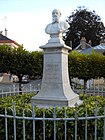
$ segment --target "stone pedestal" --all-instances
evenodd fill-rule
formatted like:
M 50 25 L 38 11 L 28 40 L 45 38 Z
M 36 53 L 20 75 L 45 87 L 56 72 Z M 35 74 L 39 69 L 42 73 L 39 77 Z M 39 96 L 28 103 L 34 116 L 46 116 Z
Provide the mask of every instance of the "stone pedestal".
M 70 50 L 70 47 L 66 46 L 64 43 L 57 42 L 53 43 L 49 41 L 46 45 L 39 47 L 43 49 L 44 53 L 44 62 L 43 75 L 41 89 L 38 94 L 31 99 L 31 101 L 35 103 L 38 107 L 42 107 L 59 106 L 59 107 L 66 106 L 75 106 L 75 104 L 79 104 L 82 102 L 79 100 L 79 96 L 75 93 L 73 91 L 70 86 L 68 71 L 68 50 Z

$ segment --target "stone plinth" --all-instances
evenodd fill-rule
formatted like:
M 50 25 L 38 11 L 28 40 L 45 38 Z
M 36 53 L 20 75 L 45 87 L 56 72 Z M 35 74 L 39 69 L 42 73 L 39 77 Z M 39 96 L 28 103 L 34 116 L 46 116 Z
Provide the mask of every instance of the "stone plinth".
M 41 48 L 43 49 L 44 53 L 44 62 L 43 75 L 41 89 L 38 94 L 31 99 L 31 101 L 35 103 L 38 107 L 42 107 L 59 106 L 59 107 L 66 106 L 74 106 L 75 104 L 79 104 L 82 102 L 79 100 L 79 96 L 75 93 L 73 91 L 70 86 L 68 71 L 68 50 L 70 50 L 70 47 L 69 47 L 64 44 L 59 42 L 57 44 L 56 42 L 54 43 L 50 42 L 45 45 L 40 47 Z

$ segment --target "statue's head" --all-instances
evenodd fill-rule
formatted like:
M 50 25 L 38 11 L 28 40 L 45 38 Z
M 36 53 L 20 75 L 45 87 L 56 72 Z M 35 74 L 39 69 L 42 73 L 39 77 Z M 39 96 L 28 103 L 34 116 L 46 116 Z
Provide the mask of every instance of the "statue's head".
M 52 12 L 52 23 L 55 23 L 60 21 L 61 13 L 59 9 L 54 9 Z

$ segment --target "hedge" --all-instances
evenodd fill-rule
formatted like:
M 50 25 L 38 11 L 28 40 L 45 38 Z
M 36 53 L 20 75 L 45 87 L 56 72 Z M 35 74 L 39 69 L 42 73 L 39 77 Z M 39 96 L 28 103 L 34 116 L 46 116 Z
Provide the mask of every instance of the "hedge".
M 59 118 L 64 118 L 65 110 L 66 108 L 66 118 L 74 118 L 77 120 L 78 128 L 77 133 L 78 131 L 78 140 L 84 140 L 85 138 L 85 121 L 81 120 L 78 120 L 78 118 L 79 117 L 84 117 L 86 113 L 86 108 L 88 116 L 94 116 L 96 108 L 100 108 L 98 112 L 98 115 L 103 115 L 105 103 L 105 99 L 100 97 L 101 96 L 95 96 L 95 97 L 82 94 L 79 96 L 81 97 L 79 98 L 83 100 L 83 104 L 74 108 L 70 107 L 65 108 L 65 107 L 60 108 L 56 107 L 56 117 Z M 19 95 L 11 97 L 0 98 L 0 114 L 4 114 L 5 110 L 5 106 L 6 107 L 8 116 L 9 115 L 13 115 L 12 111 L 10 110 L 14 108 L 13 103 L 14 102 L 15 103 L 16 113 L 17 116 L 22 116 L 23 111 L 24 109 L 25 117 L 33 116 L 30 110 L 32 110 L 32 107 L 30 103 L 30 98 L 35 94 L 21 94 L 23 95 Z M 45 109 L 41 108 L 37 108 L 36 106 L 34 107 L 35 117 L 43 117 L 43 113 L 44 111 L 46 115 L 44 116 L 47 118 L 53 118 L 53 116 L 54 108 Z M 54 123 L 55 122 L 46 120 L 45 126 L 46 134 L 46 140 L 53 140 L 54 138 Z M 42 140 L 43 138 L 43 121 L 39 120 L 37 121 L 36 119 L 35 124 L 35 129 L 36 135 L 35 133 L 36 140 Z M 57 135 L 56 133 L 57 138 L 55 139 L 60 140 L 64 140 L 64 130 L 65 132 L 64 126 L 64 122 L 63 120 L 61 121 L 56 121 L 56 127 Z M 33 130 L 33 121 L 31 120 L 25 120 L 26 134 L 25 133 L 26 140 L 32 140 Z M 75 121 L 67 121 L 67 139 L 74 140 L 75 128 Z M 19 120 L 16 120 L 16 138 L 20 140 L 23 140 L 23 123 L 21 119 L 17 119 Z M 93 140 L 94 136 L 94 127 L 95 121 L 94 119 L 92 120 L 88 120 L 88 138 L 89 140 Z M 14 135 L 13 124 L 13 118 L 8 118 L 8 138 L 9 136 L 8 140 L 13 140 L 14 138 L 13 133 Z M 97 132 L 98 130 L 97 139 L 99 140 L 103 139 L 103 119 L 98 119 Z M 5 118 L 1 117 L 0 118 L 0 140 L 5 140 Z M 78 117 L 74 115 L 78 112 Z

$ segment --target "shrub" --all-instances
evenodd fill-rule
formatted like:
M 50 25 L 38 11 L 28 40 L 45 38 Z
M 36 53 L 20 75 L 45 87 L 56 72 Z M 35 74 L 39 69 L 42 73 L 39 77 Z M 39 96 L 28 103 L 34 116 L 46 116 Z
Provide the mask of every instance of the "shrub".
M 9 140 L 13 140 L 14 138 L 14 123 L 16 120 L 16 138 L 20 140 L 24 139 L 23 138 L 23 126 L 25 121 L 25 136 L 26 140 L 32 140 L 33 131 L 35 131 L 35 136 L 36 140 L 42 140 L 43 138 L 43 127 L 44 121 L 40 120 L 41 119 L 38 120 L 38 118 L 43 118 L 45 114 L 45 118 L 53 118 L 54 116 L 54 112 L 56 112 L 56 118 L 62 118 L 62 120 L 58 121 L 56 121 L 56 136 L 58 140 L 63 140 L 65 135 L 65 124 L 66 122 L 67 130 L 67 139 L 75 139 L 75 122 L 77 121 L 78 128 L 77 129 L 78 136 L 78 140 L 84 140 L 85 138 L 85 126 L 86 120 L 79 120 L 79 117 L 85 117 L 86 113 L 87 113 L 88 118 L 90 116 L 98 115 L 102 116 L 104 111 L 103 109 L 105 105 L 105 99 L 100 97 L 101 96 L 95 96 L 95 97 L 82 94 L 80 95 L 80 99 L 82 99 L 84 103 L 79 106 L 74 107 L 51 108 L 47 109 L 39 108 L 30 104 L 30 98 L 36 94 L 22 94 L 24 95 L 19 95 L 11 97 L 0 98 L 0 114 L 4 114 L 4 113 L 11 116 L 15 116 L 14 118 L 12 117 L 7 118 L 8 134 L 8 138 Z M 45 120 L 45 124 L 46 140 L 53 140 L 54 138 L 54 121 L 50 120 Z M 94 129 L 95 119 L 91 120 L 87 120 L 88 122 L 88 140 L 92 140 L 94 136 Z M 5 115 L 4 117 L 0 115 L 0 140 L 2 140 L 6 139 L 5 136 Z M 98 122 L 97 129 L 98 133 L 97 134 L 97 138 L 103 139 L 103 119 L 98 119 L 97 124 Z M 63 117 L 64 119 L 66 114 L 66 118 L 75 118 L 74 120 L 70 121 L 65 121 L 64 122 Z M 37 119 L 37 120 L 33 121 L 32 115 L 34 119 L 34 114 Z M 33 122 L 35 123 L 35 130 L 33 130 Z M 24 116 L 29 118 L 22 120 Z M 18 119 L 16 117 L 17 115 Z M 5 109 L 6 106 L 6 111 Z

